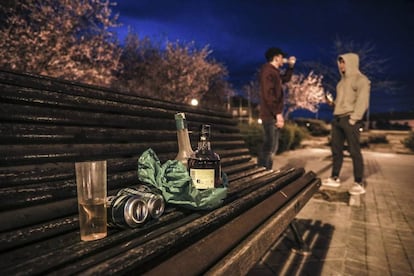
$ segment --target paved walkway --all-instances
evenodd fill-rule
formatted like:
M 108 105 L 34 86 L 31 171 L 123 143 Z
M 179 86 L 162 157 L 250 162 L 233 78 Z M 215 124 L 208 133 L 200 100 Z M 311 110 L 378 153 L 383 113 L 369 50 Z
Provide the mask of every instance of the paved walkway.
M 250 271 L 249 275 L 414 275 L 414 155 L 375 152 L 371 151 L 363 151 L 365 166 L 365 175 L 367 184 L 366 195 L 351 197 L 346 192 L 353 182 L 351 158 L 346 156 L 341 175 L 342 184 L 340 188 L 321 188 L 297 216 L 298 225 L 304 236 L 305 240 L 310 247 L 310 255 L 304 256 L 293 253 L 290 249 L 294 246 L 294 239 L 292 233 L 287 231 L 279 241 L 275 243 L 258 264 Z M 288 152 L 275 157 L 275 169 L 288 165 L 301 166 L 308 170 L 313 170 L 322 179 L 329 176 L 331 163 L 330 152 L 328 148 L 308 148 Z

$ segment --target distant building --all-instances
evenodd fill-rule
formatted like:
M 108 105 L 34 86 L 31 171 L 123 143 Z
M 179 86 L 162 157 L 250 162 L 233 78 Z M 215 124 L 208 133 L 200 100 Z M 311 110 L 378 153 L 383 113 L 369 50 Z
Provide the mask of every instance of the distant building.
M 229 108 L 231 113 L 234 118 L 238 118 L 241 121 L 245 122 L 249 122 L 256 121 L 258 118 L 258 105 L 255 103 L 249 103 L 247 99 L 244 98 L 239 96 L 234 96 L 236 97 L 232 97 Z

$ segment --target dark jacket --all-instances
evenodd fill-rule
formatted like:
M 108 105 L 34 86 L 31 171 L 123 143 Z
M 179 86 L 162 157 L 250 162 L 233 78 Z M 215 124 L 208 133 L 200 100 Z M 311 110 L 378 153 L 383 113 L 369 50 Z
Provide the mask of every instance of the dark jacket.
M 284 95 L 283 93 L 282 84 L 290 81 L 293 72 L 293 68 L 287 68 L 285 74 L 281 75 L 279 70 L 269 63 L 266 63 L 261 67 L 259 80 L 260 84 L 260 118 L 264 121 L 275 119 L 277 114 L 283 113 L 284 105 Z

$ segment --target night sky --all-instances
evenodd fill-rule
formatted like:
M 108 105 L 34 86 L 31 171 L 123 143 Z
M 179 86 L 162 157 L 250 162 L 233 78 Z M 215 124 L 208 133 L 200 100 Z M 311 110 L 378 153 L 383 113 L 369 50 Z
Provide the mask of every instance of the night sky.
M 141 37 L 147 36 L 154 40 L 169 41 L 195 42 L 200 48 L 206 45 L 213 51 L 212 57 L 227 67 L 230 75 L 230 81 L 237 90 L 254 78 L 255 73 L 264 61 L 264 51 L 271 46 L 281 47 L 287 54 L 297 56 L 297 62 L 318 61 L 330 66 L 336 67 L 334 52 L 334 41 L 337 36 L 362 44 L 367 42 L 375 45 L 377 54 L 389 59 L 386 70 L 389 79 L 398 82 L 400 88 L 397 92 L 381 91 L 371 94 L 371 112 L 414 111 L 414 77 L 412 76 L 414 63 L 414 0 L 352 0 L 346 1 L 324 0 L 311 1 L 307 0 L 272 0 L 186 0 L 182 1 L 160 0 L 119 0 L 113 11 L 120 14 L 120 22 L 124 26 L 117 31 L 121 42 L 126 35 L 128 26 Z

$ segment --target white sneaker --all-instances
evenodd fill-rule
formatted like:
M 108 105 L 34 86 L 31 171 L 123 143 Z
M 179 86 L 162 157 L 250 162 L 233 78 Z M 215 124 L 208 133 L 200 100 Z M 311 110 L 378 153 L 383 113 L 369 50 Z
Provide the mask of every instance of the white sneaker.
M 339 187 L 341 185 L 341 181 L 340 181 L 339 177 L 329 177 L 327 178 L 322 181 L 322 185 L 324 186 L 333 187 Z
M 356 183 L 355 182 L 349 191 L 348 190 L 349 194 L 354 195 L 358 195 L 365 194 L 366 191 L 362 185 L 363 184 Z

